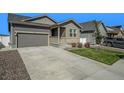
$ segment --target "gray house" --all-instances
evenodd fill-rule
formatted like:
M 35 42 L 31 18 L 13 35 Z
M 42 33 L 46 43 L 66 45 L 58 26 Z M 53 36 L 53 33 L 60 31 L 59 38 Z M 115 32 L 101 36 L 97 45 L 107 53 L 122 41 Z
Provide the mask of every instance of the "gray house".
M 98 21 L 92 20 L 94 21 L 83 22 L 85 23 L 80 23 L 81 27 L 82 27 L 81 32 L 80 38 L 80 42 L 84 44 L 84 43 L 89 42 L 91 44 L 96 44 L 96 35 L 97 31 L 99 31 L 101 36 L 104 37 L 108 36 L 107 35 L 107 30 L 104 24 L 102 23 L 104 22 Z
M 49 37 L 50 31 L 49 27 L 50 29 L 50 24 L 48 23 L 49 24 L 45 23 L 47 24 L 42 24 L 38 22 L 33 22 L 34 20 L 37 21 L 39 18 L 40 20 L 40 17 L 34 18 L 29 17 L 25 16 L 23 16 L 12 14 L 8 14 L 9 32 L 10 30 L 10 43 L 11 47 L 23 47 L 38 46 L 48 46 L 49 44 Z M 52 20 L 49 20 L 54 23 L 56 23 Z M 42 18 L 46 18 L 45 16 Z
M 59 44 L 57 45 L 64 44 L 77 43 L 80 41 L 80 29 L 81 29 L 80 25 L 73 20 L 69 20 L 64 22 L 58 23 L 51 18 L 47 16 L 32 17 L 22 16 L 14 14 L 8 14 L 8 20 L 10 35 L 10 46 L 12 47 L 16 47 L 16 48 L 20 47 L 24 47 L 41 46 L 48 46 L 50 44 Z

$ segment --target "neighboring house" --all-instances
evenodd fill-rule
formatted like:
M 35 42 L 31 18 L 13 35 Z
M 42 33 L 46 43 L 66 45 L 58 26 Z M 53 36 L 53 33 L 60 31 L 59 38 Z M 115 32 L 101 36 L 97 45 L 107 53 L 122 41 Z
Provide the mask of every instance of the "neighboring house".
M 105 26 L 101 21 L 96 21 L 94 20 L 92 21 L 81 23 L 80 24 L 82 28 L 81 30 L 80 41 L 81 43 L 86 44 L 84 43 L 89 42 L 91 44 L 96 44 L 96 35 L 97 31 L 99 31 L 101 36 L 104 37 L 108 36 L 107 35 L 106 31 L 107 33 L 107 30 Z
M 8 35 L 6 35 L 0 34 L 0 47 L 8 47 L 9 45 L 10 40 L 10 36 Z
M 65 22 L 59 23 L 58 23 L 49 17 L 47 16 L 31 17 L 24 16 L 13 14 L 9 14 L 8 17 L 9 28 L 10 34 L 10 43 L 11 47 L 16 47 L 14 48 L 23 47 L 41 46 L 47 46 L 52 43 L 53 44 L 63 44 L 78 43 L 80 40 L 80 29 L 81 29 L 80 25 L 75 22 L 76 21 L 70 20 Z
M 113 37 L 111 38 L 115 37 L 120 38 L 124 38 L 124 32 L 122 26 L 113 26 L 109 27 L 111 26 L 106 26 L 107 30 L 108 37 Z

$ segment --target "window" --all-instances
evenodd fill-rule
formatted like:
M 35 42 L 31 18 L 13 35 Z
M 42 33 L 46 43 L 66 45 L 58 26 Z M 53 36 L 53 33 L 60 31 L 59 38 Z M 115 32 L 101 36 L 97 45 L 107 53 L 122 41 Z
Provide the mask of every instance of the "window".
M 76 33 L 76 29 L 70 29 L 70 37 L 76 37 L 77 31 Z
M 70 29 L 70 37 L 72 37 L 73 31 L 74 30 Z
M 74 37 L 76 37 L 76 29 L 72 30 L 74 31 Z

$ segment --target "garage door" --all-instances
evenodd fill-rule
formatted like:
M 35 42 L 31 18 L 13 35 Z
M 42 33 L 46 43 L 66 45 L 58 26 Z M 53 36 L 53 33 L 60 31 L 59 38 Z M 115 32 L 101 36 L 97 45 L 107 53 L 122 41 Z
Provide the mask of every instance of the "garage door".
M 48 34 L 36 34 L 32 33 L 34 34 L 30 33 L 31 34 L 27 33 L 22 33 L 24 34 L 20 33 L 19 33 L 17 37 L 17 47 L 28 47 L 41 46 L 48 46 Z

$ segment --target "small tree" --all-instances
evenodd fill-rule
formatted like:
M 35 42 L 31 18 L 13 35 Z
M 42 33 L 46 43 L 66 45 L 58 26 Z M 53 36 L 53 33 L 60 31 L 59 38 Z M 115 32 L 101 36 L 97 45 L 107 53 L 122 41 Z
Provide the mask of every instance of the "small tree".
M 95 21 L 94 21 L 96 29 L 96 35 L 95 33 L 96 40 L 96 44 L 100 45 L 102 40 L 102 35 L 101 35 L 99 30 L 98 27 L 98 23 Z
M 100 45 L 102 40 L 102 37 L 98 31 L 96 34 L 96 44 Z

